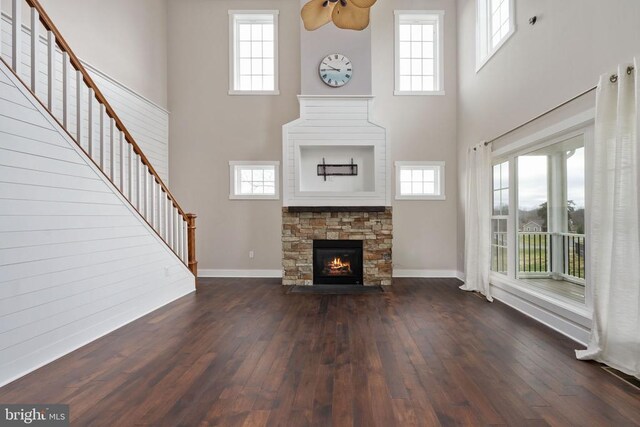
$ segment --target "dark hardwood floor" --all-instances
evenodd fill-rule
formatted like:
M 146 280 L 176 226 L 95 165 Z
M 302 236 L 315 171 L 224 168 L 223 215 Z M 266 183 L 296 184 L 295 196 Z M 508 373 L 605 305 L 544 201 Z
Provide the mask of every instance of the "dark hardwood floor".
M 455 280 L 397 279 L 390 293 L 367 295 L 314 295 L 286 294 L 277 280 L 251 279 L 202 279 L 200 292 L 183 298 L 1 389 L 1 403 L 69 403 L 73 425 L 262 426 L 365 426 L 534 425 L 619 426 L 640 425 L 640 392 L 603 371 L 598 364 L 574 360 L 575 343 L 497 302 L 491 305 L 475 295 L 459 291 Z

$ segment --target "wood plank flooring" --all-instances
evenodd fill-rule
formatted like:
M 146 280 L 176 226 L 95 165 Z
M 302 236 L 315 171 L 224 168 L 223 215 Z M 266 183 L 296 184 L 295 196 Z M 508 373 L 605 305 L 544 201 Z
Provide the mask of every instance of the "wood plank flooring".
M 459 291 L 456 279 L 397 279 L 390 293 L 371 295 L 313 295 L 287 294 L 274 279 L 205 279 L 197 294 L 189 295 L 1 389 L 0 403 L 70 403 L 72 425 L 119 426 L 147 425 L 186 426 L 443 426 L 462 425 L 561 426 L 640 426 L 640 392 L 603 371 L 598 364 L 574 360 L 575 343 L 497 302 L 490 304 L 475 295 Z

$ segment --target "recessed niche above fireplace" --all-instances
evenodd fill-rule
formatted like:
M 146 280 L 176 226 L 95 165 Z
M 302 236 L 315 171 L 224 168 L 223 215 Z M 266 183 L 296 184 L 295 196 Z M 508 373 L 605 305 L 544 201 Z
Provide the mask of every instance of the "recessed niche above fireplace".
M 343 284 L 348 285 L 363 285 L 363 240 L 314 240 L 313 245 L 313 285 L 320 285 Z
M 390 206 L 389 156 L 386 140 L 386 130 L 370 120 L 372 96 L 300 96 L 300 119 L 287 124 L 283 128 L 283 206 Z M 318 165 L 323 164 L 323 158 L 326 164 L 337 165 L 349 165 L 352 159 L 357 168 L 357 173 L 339 176 L 326 176 L 318 173 Z
M 333 192 L 338 193 L 371 192 L 375 190 L 374 157 L 374 146 L 313 146 L 305 145 L 300 147 L 299 192 Z M 324 164 L 348 164 L 352 161 L 357 167 L 357 174 L 338 176 L 324 176 L 318 174 L 318 165 Z

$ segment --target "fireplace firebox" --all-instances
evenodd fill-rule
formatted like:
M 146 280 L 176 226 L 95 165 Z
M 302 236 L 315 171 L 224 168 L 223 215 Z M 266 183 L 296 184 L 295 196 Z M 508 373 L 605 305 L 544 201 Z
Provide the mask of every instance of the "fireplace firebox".
M 357 285 L 363 285 L 363 240 L 313 240 L 313 285 L 330 285 L 334 284 Z

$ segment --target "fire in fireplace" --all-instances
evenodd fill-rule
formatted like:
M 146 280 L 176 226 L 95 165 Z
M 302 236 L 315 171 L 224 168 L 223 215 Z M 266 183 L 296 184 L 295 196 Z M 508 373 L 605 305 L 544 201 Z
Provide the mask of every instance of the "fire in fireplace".
M 324 263 L 323 274 L 326 275 L 336 276 L 337 275 L 347 275 L 352 274 L 351 263 L 350 261 L 344 261 L 339 257 L 334 257 L 333 259 L 325 260 Z
M 363 242 L 360 240 L 314 240 L 313 245 L 313 280 L 315 285 L 338 284 L 344 284 L 359 285 L 363 284 Z

